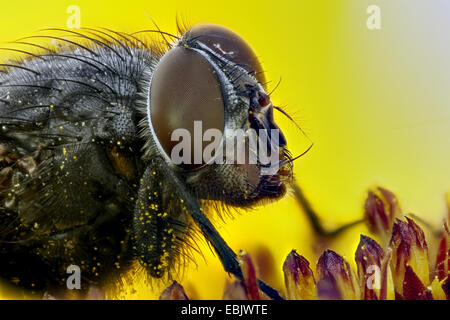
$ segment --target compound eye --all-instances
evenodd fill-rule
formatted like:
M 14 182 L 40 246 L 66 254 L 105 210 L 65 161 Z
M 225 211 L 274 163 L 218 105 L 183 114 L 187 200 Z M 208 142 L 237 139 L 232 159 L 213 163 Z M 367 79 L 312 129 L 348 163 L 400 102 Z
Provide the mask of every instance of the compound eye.
M 236 33 L 229 29 L 218 25 L 208 24 L 203 24 L 192 27 L 186 34 L 187 40 L 196 40 L 202 43 L 229 60 L 239 65 L 254 75 L 258 81 L 263 85 L 266 83 L 264 74 L 260 63 L 254 52 L 246 41 Z
M 214 70 L 206 59 L 194 51 L 181 47 L 175 47 L 170 50 L 162 57 L 157 66 L 152 79 L 150 91 L 150 109 L 152 125 L 161 145 L 169 157 L 175 156 L 183 159 L 181 165 L 179 158 L 175 163 L 186 169 L 194 169 L 204 164 L 206 159 L 200 154 L 211 141 L 202 142 L 203 133 L 209 129 L 216 129 L 223 133 L 224 123 L 224 105 L 220 83 Z M 198 143 L 202 146 L 201 150 L 193 147 Z M 189 141 L 185 141 L 186 132 L 190 136 Z M 186 148 L 180 148 L 181 141 Z M 193 125 L 197 126 L 195 134 Z M 191 159 L 186 161 L 186 157 Z

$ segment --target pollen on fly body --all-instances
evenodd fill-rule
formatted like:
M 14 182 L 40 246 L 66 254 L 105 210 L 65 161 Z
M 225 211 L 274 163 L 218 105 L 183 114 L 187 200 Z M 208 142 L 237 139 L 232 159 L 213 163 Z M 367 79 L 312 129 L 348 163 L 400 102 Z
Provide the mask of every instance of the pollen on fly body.
M 32 36 L 16 41 L 13 48 L 2 48 L 26 55 L 21 60 L 4 63 L 0 82 L 0 277 L 19 286 L 40 292 L 65 288 L 66 268 L 71 265 L 80 266 L 84 290 L 93 285 L 102 287 L 128 270 L 136 260 L 152 278 L 168 277 L 188 255 L 189 248 L 195 247 L 194 235 L 197 229 L 212 244 L 226 271 L 241 279 L 243 275 L 235 254 L 223 240 L 201 208 L 210 201 L 219 201 L 225 205 L 246 208 L 265 200 L 282 198 L 292 177 L 292 160 L 285 139 L 273 116 L 274 106 L 267 91 L 261 65 L 249 45 L 233 31 L 217 25 L 198 25 L 186 30 L 180 28 L 177 36 L 157 30 L 128 34 L 105 29 L 84 29 L 79 31 L 51 29 L 52 36 Z M 142 35 L 153 32 L 160 34 L 167 48 L 155 42 L 147 43 Z M 201 140 L 179 146 L 180 131 L 192 137 L 200 134 Z M 277 292 L 260 280 L 260 289 L 271 298 L 281 298 Z M 42 37 L 56 42 L 57 46 L 44 46 L 35 42 Z M 271 160 L 264 161 L 260 150 L 270 150 Z M 185 161 L 173 161 L 174 149 Z M 240 157 L 241 161 L 218 161 L 222 157 L 233 160 Z M 194 124 L 201 123 L 200 133 Z

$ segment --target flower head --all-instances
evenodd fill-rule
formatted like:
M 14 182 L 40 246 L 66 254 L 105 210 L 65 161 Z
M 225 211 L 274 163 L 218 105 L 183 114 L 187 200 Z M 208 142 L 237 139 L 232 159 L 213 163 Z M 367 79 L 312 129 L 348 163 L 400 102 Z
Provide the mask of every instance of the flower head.
M 285 282 L 285 299 L 321 299 L 348 300 L 352 299 L 379 300 L 393 299 L 410 300 L 429 300 L 433 299 L 450 300 L 450 277 L 449 273 L 450 263 L 450 234 L 448 222 L 444 223 L 444 230 L 439 243 L 435 267 L 431 276 L 428 258 L 428 247 L 423 230 L 410 218 L 405 217 L 404 220 L 397 219 L 392 221 L 392 230 L 389 245 L 385 248 L 368 236 L 361 235 L 359 244 L 355 254 L 357 273 L 355 274 L 350 265 L 342 256 L 331 250 L 325 250 L 318 260 L 315 275 L 307 259 L 293 250 L 289 253 L 283 265 L 283 270 Z M 257 266 L 246 252 L 240 251 L 238 257 L 244 278 L 226 284 L 223 299 L 262 299 L 266 298 L 258 286 Z M 387 190 L 378 188 L 379 195 L 371 193 L 366 204 L 366 213 L 372 209 L 371 221 L 379 221 L 371 226 L 382 226 L 387 236 L 385 227 L 390 225 L 384 218 L 393 218 L 398 213 L 390 214 L 398 211 L 398 206 L 395 196 Z M 160 296 L 181 297 L 187 298 L 181 286 L 175 283 Z M 269 267 L 266 273 L 274 272 Z M 373 232 L 382 230 L 375 227 Z

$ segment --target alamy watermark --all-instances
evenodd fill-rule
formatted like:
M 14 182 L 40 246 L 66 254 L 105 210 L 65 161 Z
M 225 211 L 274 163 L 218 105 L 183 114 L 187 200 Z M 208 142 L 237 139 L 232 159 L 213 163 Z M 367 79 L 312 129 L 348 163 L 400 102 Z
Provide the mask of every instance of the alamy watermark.
M 66 11 L 69 16 L 67 19 L 66 24 L 68 29 L 80 29 L 81 27 L 81 10 L 79 6 L 75 5 L 72 5 L 68 6 Z
M 69 265 L 71 266 L 67 267 L 66 273 L 71 275 L 67 277 L 66 284 L 66 285 L 69 290 L 77 289 L 81 289 L 81 270 L 79 266 L 77 265 Z
M 367 278 L 366 283 L 366 287 L 371 290 L 375 290 L 373 289 L 379 290 L 381 287 L 381 270 L 379 266 L 377 265 L 371 265 L 369 266 L 368 266 L 366 271 L 369 275 Z
M 366 21 L 366 25 L 369 30 L 380 30 L 381 28 L 381 10 L 379 6 L 375 5 L 371 5 L 367 7 L 366 12 L 369 16 Z

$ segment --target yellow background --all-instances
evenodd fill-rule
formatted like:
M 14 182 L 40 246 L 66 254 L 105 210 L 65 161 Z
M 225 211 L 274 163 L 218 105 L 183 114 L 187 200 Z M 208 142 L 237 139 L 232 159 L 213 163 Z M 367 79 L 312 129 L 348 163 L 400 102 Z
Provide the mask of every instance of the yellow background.
M 249 42 L 260 58 L 272 88 L 282 78 L 281 84 L 272 96 L 275 104 L 284 106 L 308 133 L 316 145 L 307 155 L 295 163 L 295 173 L 310 200 L 330 226 L 361 218 L 367 188 L 379 184 L 396 192 L 406 212 L 414 212 L 436 225 L 445 217 L 444 193 L 450 190 L 450 75 L 449 2 L 417 0 L 401 1 L 330 0 L 252 1 L 232 0 L 215 2 L 194 0 L 184 1 L 74 1 L 19 1 L 3 0 L 0 11 L 0 41 L 11 41 L 48 27 L 65 27 L 69 16 L 66 12 L 68 5 L 79 5 L 82 27 L 106 27 L 127 32 L 153 28 L 149 14 L 164 31 L 175 32 L 175 18 L 177 14 L 191 24 L 207 22 L 221 24 L 235 30 Z M 262 245 L 273 254 L 276 271 L 271 283 L 280 289 L 282 285 L 282 262 L 291 249 L 295 248 L 315 265 L 317 258 L 317 248 L 323 248 L 315 240 L 306 219 L 292 198 L 288 197 L 278 202 L 237 217 L 218 227 L 233 250 L 244 249 L 255 254 Z M 180 281 L 186 288 L 188 295 L 198 298 L 220 298 L 227 278 L 218 260 L 206 246 L 202 245 L 205 260 L 196 254 L 198 267 L 190 265 Z M 368 233 L 363 225 L 325 245 L 352 260 L 361 232 Z M 285 130 L 293 154 L 304 152 L 308 142 L 287 120 L 277 114 L 278 121 Z M 366 9 L 371 3 L 381 7 L 381 30 L 368 30 Z M 150 289 L 137 280 L 134 292 L 121 295 L 130 298 L 153 298 L 159 295 L 161 288 Z

